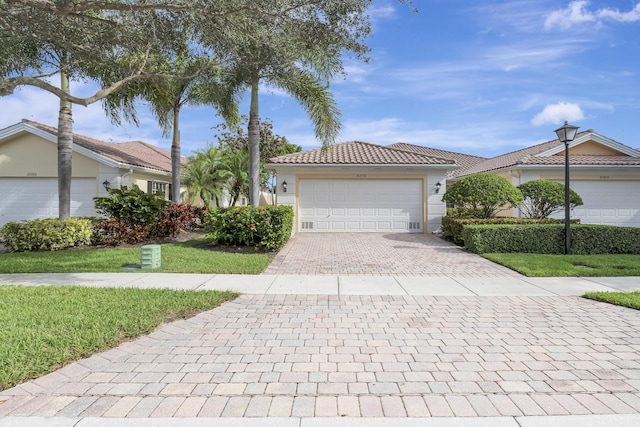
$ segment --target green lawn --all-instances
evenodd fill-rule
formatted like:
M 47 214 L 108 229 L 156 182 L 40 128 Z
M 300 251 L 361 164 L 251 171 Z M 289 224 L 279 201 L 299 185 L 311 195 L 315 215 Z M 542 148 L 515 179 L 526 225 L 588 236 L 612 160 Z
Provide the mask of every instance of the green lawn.
M 563 255 L 496 253 L 482 254 L 488 259 L 530 277 L 557 277 L 568 276 L 599 277 L 614 276 L 640 276 L 640 255 Z
M 77 249 L 49 252 L 0 253 L 0 273 L 44 273 L 115 272 L 127 271 L 140 272 L 140 269 L 122 269 L 125 267 L 140 264 L 140 248 L 91 248 L 87 249 Z M 260 274 L 271 261 L 271 255 L 264 253 L 233 253 L 214 250 L 211 246 L 203 246 L 207 241 L 202 239 L 181 243 L 169 243 L 161 245 L 162 268 L 143 271 L 148 272 L 179 273 L 233 274 Z
M 634 291 L 632 292 L 593 292 L 585 294 L 584 297 L 594 300 L 632 308 L 640 311 L 640 291 Z
M 38 377 L 77 359 L 86 357 L 95 352 L 112 348 L 122 342 L 153 331 L 161 323 L 181 318 L 188 318 L 200 312 L 211 309 L 237 297 L 237 293 L 213 291 L 186 291 L 122 288 L 87 288 L 73 286 L 47 287 L 0 286 L 0 390 L 8 388 L 25 380 Z

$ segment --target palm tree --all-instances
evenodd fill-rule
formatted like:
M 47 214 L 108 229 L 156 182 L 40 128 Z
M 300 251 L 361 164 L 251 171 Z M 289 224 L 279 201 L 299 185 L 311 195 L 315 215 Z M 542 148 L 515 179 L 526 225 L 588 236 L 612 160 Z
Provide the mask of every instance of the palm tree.
M 342 69 L 340 61 L 335 59 L 340 50 L 320 37 L 310 41 L 311 35 L 306 29 L 314 23 L 299 19 L 269 21 L 269 17 L 253 17 L 254 19 L 235 23 L 242 30 L 235 33 L 244 35 L 224 44 L 230 50 L 227 57 L 229 62 L 228 87 L 238 90 L 250 90 L 250 110 L 248 128 L 249 166 L 249 202 L 254 205 L 259 204 L 260 184 L 260 135 L 259 92 L 260 84 L 264 83 L 281 89 L 298 101 L 308 114 L 314 126 L 316 136 L 325 148 L 333 144 L 340 129 L 339 112 L 332 95 L 328 89 L 328 81 Z
M 215 200 L 216 206 L 219 206 L 232 174 L 227 168 L 223 160 L 223 154 L 221 149 L 210 146 L 204 151 L 196 152 L 195 156 L 191 157 L 185 169 L 184 182 L 187 188 L 188 199 L 190 203 L 196 203 L 198 200 L 207 205 L 210 204 L 211 200 Z
M 135 101 L 139 98 L 147 102 L 165 136 L 172 134 L 171 156 L 172 172 L 172 200 L 176 202 L 180 200 L 181 155 L 179 117 L 183 106 L 213 106 L 229 124 L 234 125 L 239 119 L 237 104 L 236 88 L 221 85 L 222 69 L 215 60 L 206 57 L 193 55 L 189 50 L 188 37 L 189 29 L 185 29 L 176 57 L 172 60 L 162 59 L 162 68 L 171 74 L 193 76 L 189 78 L 160 78 L 132 83 L 128 88 L 109 97 L 105 103 L 105 108 L 115 122 L 120 125 L 120 116 L 137 124 L 135 112 Z
M 228 181 L 228 190 L 231 197 L 230 206 L 234 206 L 242 195 L 246 195 L 249 188 L 249 176 L 248 171 L 249 167 L 249 154 L 242 149 L 232 153 L 227 153 L 224 158 L 225 169 L 231 174 Z

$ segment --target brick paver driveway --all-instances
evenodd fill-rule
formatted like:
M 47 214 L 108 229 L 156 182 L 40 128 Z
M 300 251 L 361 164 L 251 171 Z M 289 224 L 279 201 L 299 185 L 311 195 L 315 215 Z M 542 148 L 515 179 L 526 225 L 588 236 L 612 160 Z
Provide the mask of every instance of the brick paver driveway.
M 309 417 L 334 416 L 364 417 L 495 416 L 636 413 L 640 410 L 640 316 L 637 311 L 573 297 L 468 297 L 247 295 L 194 318 L 166 325 L 150 335 L 67 366 L 51 374 L 0 393 L 0 416 L 113 417 Z
M 429 276 L 452 277 L 521 277 L 518 273 L 491 262 L 477 255 L 466 252 L 457 246 L 433 235 L 412 234 L 352 233 L 298 233 L 291 238 L 263 274 L 290 275 L 363 275 L 386 276 Z

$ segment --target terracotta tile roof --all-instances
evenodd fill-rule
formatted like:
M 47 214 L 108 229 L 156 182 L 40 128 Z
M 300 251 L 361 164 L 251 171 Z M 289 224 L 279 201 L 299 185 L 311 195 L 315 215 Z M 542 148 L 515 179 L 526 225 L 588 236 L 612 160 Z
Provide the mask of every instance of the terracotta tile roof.
M 614 156 L 602 155 L 598 156 L 592 155 L 570 155 L 570 165 L 640 165 L 640 157 L 618 156 Z M 546 157 L 536 157 L 526 158 L 521 161 L 520 164 L 545 165 L 564 165 L 564 156 L 550 156 Z
M 395 143 L 387 146 L 387 147 L 406 151 L 410 151 L 430 156 L 449 159 L 453 159 L 460 168 L 461 169 L 449 171 L 446 176 L 456 173 L 460 173 L 468 168 L 487 160 L 487 158 L 483 157 L 455 152 L 405 143 Z
M 171 172 L 171 153 L 158 147 L 152 145 L 141 141 L 133 141 L 118 143 L 111 143 L 102 141 L 74 133 L 73 136 L 73 142 L 78 145 L 115 161 L 129 165 L 147 168 L 167 172 Z M 57 136 L 57 129 L 43 124 L 24 119 L 23 122 L 42 130 Z M 186 165 L 186 158 L 183 157 L 181 163 Z
M 356 141 L 335 144 L 325 153 L 319 148 L 272 158 L 270 160 L 271 164 L 312 165 L 426 165 L 456 165 L 455 160 L 421 154 L 415 152 L 396 149 L 374 144 Z
M 564 155 L 556 156 L 537 156 L 539 154 L 564 144 L 557 139 L 539 144 L 492 158 L 463 170 L 452 171 L 452 177 L 457 178 L 479 172 L 486 172 L 506 168 L 517 165 L 564 165 Z M 570 164 L 581 165 L 640 165 L 640 158 L 636 158 L 627 156 L 619 156 L 571 155 L 570 160 Z M 577 133 L 576 138 L 593 132 L 592 129 Z

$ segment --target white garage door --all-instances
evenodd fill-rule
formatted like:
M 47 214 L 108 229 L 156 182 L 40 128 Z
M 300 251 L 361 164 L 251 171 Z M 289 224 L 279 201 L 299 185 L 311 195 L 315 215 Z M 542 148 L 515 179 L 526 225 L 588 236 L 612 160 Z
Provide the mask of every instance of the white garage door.
M 571 181 L 570 187 L 580 195 L 585 205 L 576 207 L 572 212 L 572 218 L 579 218 L 583 224 L 601 224 L 640 227 L 640 182 L 622 181 Z M 557 217 L 564 217 L 562 211 Z
M 56 178 L 0 178 L 0 225 L 13 221 L 17 221 L 58 217 L 58 186 Z M 96 180 L 92 178 L 74 178 L 71 184 L 71 216 L 96 216 L 93 199 L 96 195 Z
M 300 183 L 300 206 L 299 231 L 304 232 L 381 232 L 418 233 L 422 232 L 422 180 L 384 180 L 330 179 L 324 180 L 302 179 Z

